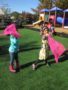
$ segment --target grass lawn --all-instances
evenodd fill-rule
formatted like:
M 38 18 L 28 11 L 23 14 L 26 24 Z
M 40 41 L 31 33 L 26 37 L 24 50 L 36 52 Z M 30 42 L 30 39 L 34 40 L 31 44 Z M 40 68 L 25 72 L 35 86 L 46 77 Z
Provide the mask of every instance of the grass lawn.
M 0 37 L 0 90 L 68 90 L 68 57 L 67 55 L 61 56 L 59 60 L 62 61 L 57 64 L 53 61 L 55 61 L 53 57 L 52 58 L 52 54 L 50 51 L 50 55 L 49 62 L 51 64 L 50 67 L 47 67 L 43 62 L 39 64 L 39 68 L 35 71 L 32 71 L 32 67 L 31 66 L 33 62 L 37 59 L 38 59 L 38 55 L 41 44 L 41 38 L 39 34 L 39 32 L 28 30 L 30 29 L 22 29 L 18 31 L 21 33 L 21 37 L 19 41 L 20 41 L 20 50 L 19 57 L 20 63 L 22 66 L 20 72 L 16 73 L 17 74 L 10 73 L 8 68 L 9 66 L 9 57 L 8 53 L 9 41 L 9 37 Z M 59 41 L 63 43 L 66 48 L 68 48 L 68 38 L 66 38 L 55 36 L 54 38 Z

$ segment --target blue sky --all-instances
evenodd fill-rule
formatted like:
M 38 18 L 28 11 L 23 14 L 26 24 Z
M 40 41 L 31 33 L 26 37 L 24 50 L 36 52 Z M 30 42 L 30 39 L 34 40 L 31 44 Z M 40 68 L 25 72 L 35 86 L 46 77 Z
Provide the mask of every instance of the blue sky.
M 3 5 L 8 6 L 11 10 L 12 11 L 16 11 L 20 12 L 24 11 L 28 12 L 32 12 L 31 9 L 32 8 L 36 8 L 37 7 L 39 3 L 38 0 L 0 0 L 0 6 Z

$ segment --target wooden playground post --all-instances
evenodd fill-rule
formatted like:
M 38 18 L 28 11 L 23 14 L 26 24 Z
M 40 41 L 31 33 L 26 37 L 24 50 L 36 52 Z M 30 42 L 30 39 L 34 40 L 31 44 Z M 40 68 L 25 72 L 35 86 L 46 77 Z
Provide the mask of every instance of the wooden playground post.
M 65 17 L 65 13 L 64 11 L 63 18 L 62 29 L 64 29 L 64 25 Z
M 50 19 L 50 10 L 49 12 L 49 17 Z M 49 23 L 49 19 L 48 20 Z
M 55 17 L 54 24 L 54 28 L 56 25 L 56 15 L 57 13 L 55 9 Z

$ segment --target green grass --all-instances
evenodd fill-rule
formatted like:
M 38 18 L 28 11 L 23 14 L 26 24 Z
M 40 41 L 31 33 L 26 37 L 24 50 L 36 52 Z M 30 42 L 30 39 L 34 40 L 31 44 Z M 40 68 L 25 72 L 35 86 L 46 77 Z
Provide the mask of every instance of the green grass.
M 28 30 L 30 29 L 21 29 L 20 31 L 21 35 L 20 42 L 20 50 L 19 57 L 20 63 L 22 66 L 21 70 L 19 70 L 21 71 L 15 74 L 11 73 L 10 73 L 8 68 L 9 66 L 9 57 L 8 53 L 9 41 L 9 37 L 0 37 L 0 49 L 1 47 L 0 52 L 0 90 L 68 90 L 68 56 L 63 56 L 59 59 L 62 61 L 57 64 L 53 61 L 55 61 L 54 58 L 50 58 L 49 61 L 51 64 L 50 68 L 43 64 L 45 63 L 40 63 L 39 67 L 36 71 L 32 71 L 32 67 L 31 66 L 34 61 L 38 59 L 38 55 L 41 44 L 41 38 L 39 34 L 39 32 Z M 64 44 L 65 47 L 68 48 L 68 40 L 67 38 L 63 38 L 61 37 L 55 36 L 55 39 L 59 41 Z M 51 53 L 50 51 L 50 55 L 51 57 Z

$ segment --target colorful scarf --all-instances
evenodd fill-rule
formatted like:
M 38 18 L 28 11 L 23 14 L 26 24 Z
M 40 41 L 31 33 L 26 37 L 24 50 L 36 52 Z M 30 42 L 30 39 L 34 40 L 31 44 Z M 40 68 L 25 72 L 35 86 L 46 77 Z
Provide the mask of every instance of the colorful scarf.
M 3 31 L 4 35 L 12 35 L 16 37 L 17 39 L 18 37 L 19 39 L 20 35 L 16 30 L 15 24 L 10 24 L 12 25 L 7 26 L 4 31 L 4 33 Z
M 59 42 L 54 39 L 50 36 L 48 36 L 48 43 L 52 52 L 53 56 L 54 55 L 56 63 L 58 63 L 58 60 L 61 55 L 66 51 L 65 47 Z

